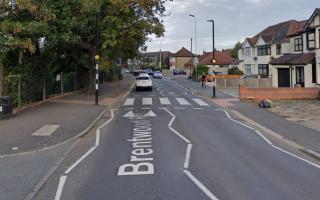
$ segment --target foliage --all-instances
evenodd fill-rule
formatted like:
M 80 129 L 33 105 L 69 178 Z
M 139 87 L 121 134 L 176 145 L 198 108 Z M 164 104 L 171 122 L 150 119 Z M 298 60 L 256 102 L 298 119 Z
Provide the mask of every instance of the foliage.
M 208 74 L 209 70 L 209 67 L 206 65 L 198 65 L 197 68 L 197 74 L 198 76 L 204 74 Z M 193 74 L 195 74 L 195 68 L 193 71 Z
M 238 59 L 238 50 L 242 48 L 242 43 L 238 41 L 233 48 L 232 50 L 231 48 L 230 54 L 232 58 L 237 59 Z
M 239 69 L 237 67 L 233 67 L 229 69 L 228 72 L 229 75 L 243 75 L 243 72 Z

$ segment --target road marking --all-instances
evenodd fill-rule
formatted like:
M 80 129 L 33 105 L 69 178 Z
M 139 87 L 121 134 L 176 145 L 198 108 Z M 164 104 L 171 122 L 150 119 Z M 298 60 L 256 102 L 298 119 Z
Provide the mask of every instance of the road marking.
M 172 95 L 176 94 L 173 92 L 168 92 L 168 94 Z
M 185 110 L 187 108 L 181 107 L 176 107 L 173 109 L 180 110 Z
M 222 109 L 215 109 L 219 111 L 223 111 L 225 112 L 227 117 L 232 121 L 237 123 L 251 130 L 253 130 L 267 143 L 273 148 L 274 148 L 290 156 L 302 161 L 315 167 L 319 169 L 320 169 L 320 165 L 317 164 L 303 158 L 287 151 L 275 145 L 268 139 L 259 131 L 238 121 L 233 119 L 227 111 Z
M 198 105 L 203 106 L 209 106 L 209 104 L 208 104 L 202 100 L 200 99 L 193 99 L 193 101 L 195 101 Z
M 204 108 L 192 108 L 195 110 L 204 110 Z
M 186 99 L 182 98 L 176 98 L 178 102 L 182 105 L 191 105 Z
M 305 162 L 319 169 L 320 169 L 320 165 L 318 165 L 301 157 L 298 156 L 283 149 L 279 147 L 272 144 L 271 146 L 280 151 L 295 158 Z
M 35 136 L 50 136 L 61 126 L 59 125 L 45 125 L 43 126 L 39 129 L 30 135 Z
M 152 105 L 152 98 L 143 98 L 143 103 L 141 104 L 146 105 Z
M 193 176 L 191 172 L 187 170 L 184 170 L 184 172 L 198 187 L 212 200 L 218 200 L 218 198 L 209 191 L 197 178 Z
M 171 127 L 169 127 L 169 129 L 183 140 L 187 143 L 190 144 L 191 142 L 183 136 L 177 131 L 173 128 Z
M 68 176 L 61 176 L 60 179 L 57 191 L 55 196 L 55 200 L 60 200 L 62 193 L 67 177 Z
M 187 169 L 189 168 L 190 158 L 192 148 L 192 144 L 188 144 L 186 152 L 185 160 L 184 164 L 184 168 Z
M 135 98 L 127 98 L 124 104 L 124 106 L 130 106 L 134 105 Z
M 143 117 L 156 117 L 157 115 L 151 110 L 148 111 L 150 112 L 143 114 L 136 114 L 132 112 L 134 111 L 130 111 L 123 116 L 125 118 L 129 118 L 140 117 L 138 116 Z
M 160 98 L 160 103 L 163 105 L 170 105 L 171 103 L 169 99 L 167 98 Z
M 140 108 L 143 110 L 151 110 L 151 108 Z

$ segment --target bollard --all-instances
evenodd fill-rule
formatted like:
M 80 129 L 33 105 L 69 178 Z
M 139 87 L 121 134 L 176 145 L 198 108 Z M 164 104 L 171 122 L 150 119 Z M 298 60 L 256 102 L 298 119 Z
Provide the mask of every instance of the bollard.
M 211 97 L 216 98 L 216 88 L 214 84 L 213 87 L 213 96 Z

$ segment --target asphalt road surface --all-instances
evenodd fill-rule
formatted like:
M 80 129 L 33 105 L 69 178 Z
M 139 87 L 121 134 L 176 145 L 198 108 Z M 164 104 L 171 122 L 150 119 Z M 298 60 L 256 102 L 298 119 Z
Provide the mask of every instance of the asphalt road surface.
M 155 89 L 151 92 L 147 91 L 139 92 L 132 91 L 118 110 L 112 110 L 113 117 L 100 126 L 94 137 L 83 142 L 73 154 L 67 158 L 61 167 L 42 189 L 35 199 L 76 200 L 88 200 L 97 199 L 120 200 L 211 200 L 217 199 L 226 200 L 258 199 L 265 200 L 320 200 L 320 167 L 316 161 L 303 156 L 288 147 L 280 147 L 277 142 L 265 138 L 261 133 L 242 123 L 233 119 L 228 112 L 214 105 L 208 100 L 200 97 L 169 79 L 155 80 Z

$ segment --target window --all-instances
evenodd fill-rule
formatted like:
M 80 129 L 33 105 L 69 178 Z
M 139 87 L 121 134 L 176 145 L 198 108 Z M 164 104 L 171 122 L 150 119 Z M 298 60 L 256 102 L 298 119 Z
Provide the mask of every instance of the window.
M 271 45 L 264 45 L 262 46 L 258 46 L 258 56 L 271 55 Z
M 316 75 L 316 62 L 313 62 L 312 65 L 312 83 L 316 83 L 316 78 L 317 80 Z
M 276 47 L 276 53 L 277 55 L 281 55 L 282 53 L 281 44 L 277 44 Z
M 252 49 L 249 47 L 245 47 L 247 48 L 243 48 L 243 55 L 247 57 L 253 56 L 252 55 Z
M 298 38 L 295 38 L 294 41 L 294 47 L 295 51 L 303 51 L 303 41 L 302 37 Z
M 252 74 L 251 64 L 245 64 L 245 74 L 250 75 Z
M 258 67 L 258 74 L 262 76 L 263 77 L 268 77 L 269 75 L 269 65 L 265 64 L 259 64 Z
M 316 45 L 315 40 L 315 32 L 310 32 L 308 33 L 307 34 L 307 48 L 310 50 L 315 49 L 315 43 Z

